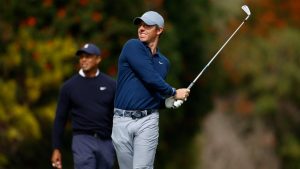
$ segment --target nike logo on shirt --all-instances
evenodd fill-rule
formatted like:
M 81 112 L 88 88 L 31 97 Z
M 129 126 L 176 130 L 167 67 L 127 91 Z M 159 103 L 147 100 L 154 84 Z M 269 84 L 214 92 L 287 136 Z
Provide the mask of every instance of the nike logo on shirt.
M 101 90 L 99 91 L 103 91 L 107 89 L 105 86 L 101 86 L 99 89 Z

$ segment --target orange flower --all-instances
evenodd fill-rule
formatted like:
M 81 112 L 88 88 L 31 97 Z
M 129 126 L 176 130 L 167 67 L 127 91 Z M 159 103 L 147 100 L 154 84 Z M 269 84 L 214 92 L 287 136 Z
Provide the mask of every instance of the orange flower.
M 64 18 L 66 16 L 66 12 L 65 8 L 60 8 L 57 12 L 57 16 L 60 18 Z
M 50 63 L 46 63 L 44 66 L 44 67 L 46 71 L 50 71 L 53 70 L 53 65 Z
M 31 16 L 32 17 L 27 18 L 26 22 L 28 26 L 31 26 L 32 27 L 36 25 L 37 21 L 37 19 L 35 17 Z
M 43 0 L 43 5 L 46 7 L 48 7 L 52 5 L 53 1 L 54 0 Z
M 32 56 L 33 60 L 38 61 L 40 58 L 40 54 L 37 52 L 33 52 L 31 56 Z
M 92 20 L 95 22 L 100 22 L 102 19 L 102 17 L 101 13 L 97 12 L 93 12 L 92 16 Z
M 114 66 L 110 66 L 108 69 L 108 71 L 107 71 L 110 76 L 115 76 L 117 74 L 117 70 L 116 66 L 112 65 Z
M 81 0 L 79 1 L 80 5 L 85 6 L 88 4 L 89 0 Z

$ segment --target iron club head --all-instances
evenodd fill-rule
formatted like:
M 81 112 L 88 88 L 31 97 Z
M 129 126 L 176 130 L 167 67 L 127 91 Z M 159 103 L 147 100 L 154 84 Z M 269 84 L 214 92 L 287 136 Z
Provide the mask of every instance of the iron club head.
M 250 10 L 247 5 L 244 5 L 241 7 L 243 10 L 247 15 L 247 18 L 246 16 L 245 21 L 249 18 L 251 14 Z
M 242 10 L 245 11 L 245 12 L 248 16 L 251 15 L 250 9 L 249 9 L 247 5 L 244 5 L 240 8 L 244 9 Z

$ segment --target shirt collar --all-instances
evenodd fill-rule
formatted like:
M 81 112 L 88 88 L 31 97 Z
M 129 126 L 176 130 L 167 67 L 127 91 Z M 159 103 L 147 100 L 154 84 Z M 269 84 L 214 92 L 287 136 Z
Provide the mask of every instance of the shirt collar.
M 151 49 L 148 45 L 147 43 L 143 42 L 142 43 L 148 50 L 150 54 L 150 56 L 159 56 L 160 54 L 159 48 L 157 46 L 156 50 L 156 53 L 152 54 Z
M 79 75 L 83 77 L 87 77 L 86 76 L 82 69 L 79 70 Z M 97 70 L 95 78 L 96 77 L 98 76 L 100 72 L 98 68 Z

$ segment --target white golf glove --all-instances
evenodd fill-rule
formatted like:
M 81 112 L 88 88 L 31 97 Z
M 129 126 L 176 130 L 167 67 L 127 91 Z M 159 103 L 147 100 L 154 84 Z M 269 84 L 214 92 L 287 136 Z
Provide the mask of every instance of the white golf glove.
M 180 107 L 183 103 L 183 101 L 181 100 L 175 100 L 174 97 L 170 97 L 166 99 L 165 102 L 165 106 L 168 108 L 176 108 Z

